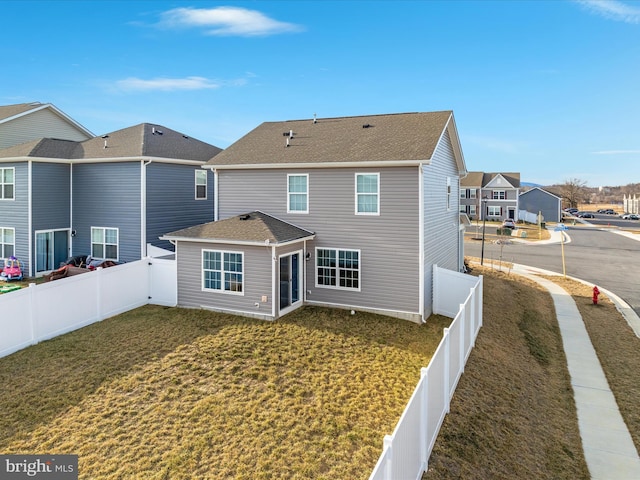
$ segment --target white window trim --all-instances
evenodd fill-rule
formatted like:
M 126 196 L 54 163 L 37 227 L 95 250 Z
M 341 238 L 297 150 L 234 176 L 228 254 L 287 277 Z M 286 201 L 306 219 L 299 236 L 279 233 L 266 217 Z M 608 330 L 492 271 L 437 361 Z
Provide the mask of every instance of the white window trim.
M 354 195 L 355 203 L 354 207 L 355 215 L 374 216 L 380 216 L 381 193 L 380 174 L 379 172 L 356 172 L 354 178 Z M 357 189 L 358 187 L 358 175 L 377 176 L 377 199 L 376 212 L 358 212 L 358 201 L 359 195 L 374 195 L 371 193 L 358 193 Z
M 0 194 L 3 196 L 0 196 L 0 201 L 15 201 L 16 195 L 16 186 L 15 167 L 0 167 Z M 9 184 L 4 183 L 4 170 L 12 170 L 13 172 L 12 179 L 13 177 L 13 183 Z M 13 185 L 13 194 L 12 198 L 4 198 L 4 185 Z
M 505 190 L 493 190 L 492 193 L 492 200 L 505 200 L 507 199 L 507 195 Z M 501 197 L 502 194 L 502 199 Z
M 4 246 L 7 245 L 12 245 L 13 247 L 13 256 L 16 256 L 16 252 L 15 247 L 16 243 L 15 232 L 15 228 L 11 227 L 0 227 L 0 258 L 4 259 L 8 258 L 4 253 Z M 13 231 L 13 244 L 8 243 L 4 243 L 4 230 L 9 230 Z
M 314 272 L 315 284 L 316 288 L 322 288 L 354 292 L 360 292 L 362 284 L 362 255 L 360 249 L 337 248 L 331 247 L 315 247 L 315 256 L 316 262 Z M 348 252 L 358 252 L 358 288 L 342 287 L 339 284 L 340 277 L 339 272 L 340 268 L 338 267 L 339 255 L 339 251 Z M 318 255 L 318 250 L 334 250 L 336 253 L 336 286 L 318 284 L 318 269 L 319 267 L 317 263 Z
M 200 262 L 201 270 L 201 290 L 204 292 L 212 292 L 229 295 L 244 296 L 246 286 L 244 269 L 245 265 L 244 256 L 244 252 L 238 251 L 221 250 L 211 249 L 202 249 Z M 224 286 L 225 284 L 225 279 L 224 258 L 225 253 L 228 254 L 240 254 L 242 261 L 242 272 L 227 272 L 230 273 L 240 273 L 242 276 L 242 291 L 238 292 L 237 291 L 225 290 Z M 209 252 L 220 253 L 221 257 L 221 267 L 220 271 L 221 275 L 221 289 L 207 288 L 205 286 L 205 281 L 204 256 L 205 252 Z
M 119 228 L 115 227 L 107 227 L 91 226 L 90 235 L 90 255 L 92 259 L 107 260 L 119 261 L 120 248 L 119 245 Z M 103 248 L 103 257 L 93 257 L 93 246 L 95 242 L 93 240 L 93 229 L 99 229 L 103 230 L 103 236 L 104 240 L 102 244 Z M 116 230 L 116 242 L 115 244 L 117 250 L 117 254 L 116 258 L 108 257 L 106 255 L 106 245 L 114 245 L 113 243 L 106 243 L 106 230 Z
M 194 170 L 194 196 L 195 200 L 207 200 L 208 196 L 208 178 L 207 171 L 203 169 L 204 170 Z M 205 181 L 204 185 L 205 189 L 205 193 L 204 197 L 198 197 L 198 186 L 203 186 L 198 184 L 198 176 L 202 174 L 203 172 Z
M 287 182 L 286 186 L 287 194 L 287 213 L 296 214 L 309 214 L 309 205 L 310 201 L 309 190 L 309 174 L 287 174 Z M 290 192 L 289 187 L 290 183 L 289 182 L 290 177 L 306 177 L 306 210 L 290 210 L 291 202 L 291 195 L 295 194 L 299 194 L 303 192 Z

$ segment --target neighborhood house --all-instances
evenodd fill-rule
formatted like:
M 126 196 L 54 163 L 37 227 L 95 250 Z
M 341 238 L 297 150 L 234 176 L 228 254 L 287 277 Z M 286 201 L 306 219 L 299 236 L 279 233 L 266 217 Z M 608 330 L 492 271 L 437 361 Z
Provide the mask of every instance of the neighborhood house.
M 204 167 L 214 175 L 215 221 L 167 233 L 162 238 L 176 245 L 178 302 L 181 306 L 212 309 L 265 319 L 274 319 L 304 304 L 364 310 L 422 323 L 432 312 L 432 273 L 434 265 L 455 271 L 463 270 L 463 228 L 459 219 L 460 177 L 467 173 L 452 111 L 334 118 L 322 118 L 264 123 L 209 160 Z

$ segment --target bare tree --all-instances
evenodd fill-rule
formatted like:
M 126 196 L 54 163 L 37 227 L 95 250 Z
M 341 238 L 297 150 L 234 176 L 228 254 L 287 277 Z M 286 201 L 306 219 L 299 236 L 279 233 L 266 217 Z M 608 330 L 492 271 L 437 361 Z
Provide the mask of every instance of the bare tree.
M 562 197 L 567 202 L 569 207 L 576 208 L 580 203 L 584 203 L 586 195 L 586 182 L 576 178 L 572 178 L 560 185 Z

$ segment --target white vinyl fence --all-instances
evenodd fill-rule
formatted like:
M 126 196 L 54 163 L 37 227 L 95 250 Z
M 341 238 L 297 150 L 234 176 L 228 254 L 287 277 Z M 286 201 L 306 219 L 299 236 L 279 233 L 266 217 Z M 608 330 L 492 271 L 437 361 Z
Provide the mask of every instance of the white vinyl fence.
M 383 451 L 371 475 L 369 480 L 419 480 L 428 467 L 428 461 L 442 423 L 449 410 L 450 402 L 482 323 L 483 276 L 475 277 L 434 267 L 434 313 L 450 316 L 449 312 L 458 311 L 449 328 L 444 328 L 444 335 L 428 366 L 421 369 L 421 377 L 393 433 L 384 437 Z
M 81 274 L 29 287 L 0 296 L 0 358 L 23 348 L 146 304 L 153 304 L 175 306 L 177 302 L 176 261 L 156 258 L 146 258 L 138 261 Z

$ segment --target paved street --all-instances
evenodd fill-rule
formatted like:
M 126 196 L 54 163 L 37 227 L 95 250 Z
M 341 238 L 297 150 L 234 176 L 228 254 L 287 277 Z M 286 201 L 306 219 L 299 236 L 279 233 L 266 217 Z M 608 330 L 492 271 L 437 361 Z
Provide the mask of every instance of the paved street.
M 567 233 L 570 240 L 564 244 L 565 264 L 566 274 L 595 284 L 616 294 L 628 303 L 636 313 L 640 315 L 640 264 L 640 241 L 614 233 L 587 226 L 569 226 Z M 499 260 L 533 266 L 559 273 L 563 272 L 561 244 L 512 243 L 503 245 L 494 243 L 495 237 L 487 237 L 485 241 L 484 255 L 485 263 Z M 468 235 L 465 244 L 465 256 L 481 257 L 481 241 L 471 240 Z M 475 225 L 467 230 L 475 235 Z

